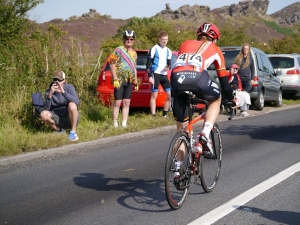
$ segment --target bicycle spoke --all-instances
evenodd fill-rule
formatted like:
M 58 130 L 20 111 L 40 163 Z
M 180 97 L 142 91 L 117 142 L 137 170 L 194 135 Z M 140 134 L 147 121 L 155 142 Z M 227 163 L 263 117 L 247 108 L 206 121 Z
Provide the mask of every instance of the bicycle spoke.
M 187 151 L 188 146 L 188 138 L 186 133 L 182 132 L 178 132 L 174 137 L 170 145 L 166 161 L 165 174 L 165 189 L 167 200 L 169 204 L 172 209 L 176 209 L 180 208 L 183 204 L 187 195 L 190 181 L 189 158 Z M 175 163 L 179 161 L 183 161 L 183 163 L 179 169 L 175 167 Z M 179 179 L 174 179 L 174 175 L 175 171 L 180 173 Z M 183 154 L 182 149 L 186 149 L 185 154 Z

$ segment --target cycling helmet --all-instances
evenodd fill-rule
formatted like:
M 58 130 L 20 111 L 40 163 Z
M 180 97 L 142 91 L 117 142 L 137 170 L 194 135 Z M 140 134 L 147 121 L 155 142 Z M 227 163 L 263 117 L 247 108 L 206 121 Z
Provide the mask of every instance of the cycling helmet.
M 123 33 L 123 38 L 130 37 L 136 38 L 136 33 L 132 30 L 125 30 Z
M 212 23 L 204 23 L 198 28 L 197 35 L 197 36 L 204 35 L 205 35 L 213 39 L 217 39 L 217 41 L 220 37 L 220 33 L 217 27 Z

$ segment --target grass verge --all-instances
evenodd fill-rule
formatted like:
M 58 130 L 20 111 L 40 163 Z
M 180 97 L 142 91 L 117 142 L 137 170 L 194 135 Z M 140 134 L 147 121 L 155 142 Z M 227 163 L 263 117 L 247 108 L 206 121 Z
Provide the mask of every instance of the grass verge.
M 22 126 L 18 120 L 12 120 L 9 124 L 0 127 L 0 156 L 10 156 L 18 154 L 56 147 L 73 143 L 68 140 L 68 134 L 57 134 L 44 125 L 40 121 L 36 121 L 32 126 Z M 114 128 L 112 125 L 111 112 L 110 108 L 104 107 L 106 108 L 102 108 L 102 117 L 96 117 L 102 119 L 92 119 L 96 115 L 91 115 L 91 112 L 87 113 L 81 112 L 81 119 L 77 129 L 79 140 L 78 142 L 85 142 L 98 139 L 104 137 L 118 135 L 130 132 L 135 132 L 143 130 L 166 126 L 175 124 L 172 113 L 169 113 L 170 118 L 162 118 L 162 111 L 158 111 L 157 118 L 154 119 L 149 113 L 149 110 L 145 111 L 132 109 L 129 116 L 127 128 Z M 121 113 L 119 116 L 119 125 L 121 125 Z

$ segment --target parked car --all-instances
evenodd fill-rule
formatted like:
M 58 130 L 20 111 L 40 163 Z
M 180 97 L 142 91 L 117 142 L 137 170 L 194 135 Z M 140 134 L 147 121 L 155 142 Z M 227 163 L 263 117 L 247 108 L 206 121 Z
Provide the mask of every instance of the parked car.
M 146 64 L 149 50 L 136 50 L 137 54 L 137 67 L 136 65 L 138 81 L 139 89 L 138 91 L 133 91 L 131 101 L 130 107 L 141 108 L 150 108 L 151 87 L 148 81 L 148 75 L 146 69 Z M 97 90 L 98 94 L 98 98 L 104 101 L 105 105 L 111 105 L 113 98 L 113 92 L 114 88 L 112 82 L 111 83 L 112 76 L 109 64 L 107 63 L 108 58 L 107 57 L 98 78 L 98 85 Z M 158 94 L 156 104 L 157 108 L 163 108 L 167 97 L 161 85 L 159 85 Z M 172 52 L 172 57 L 171 61 L 172 65 L 175 63 L 177 56 L 177 52 Z M 171 71 L 169 69 L 168 75 L 169 79 Z
M 283 94 L 291 94 L 297 97 L 300 97 L 300 54 L 268 54 L 268 56 L 272 64 L 274 69 L 278 76 L 281 81 L 283 90 Z
M 256 110 L 261 110 L 264 108 L 265 102 L 274 102 L 276 106 L 282 106 L 282 86 L 280 80 L 277 76 L 268 57 L 264 52 L 257 48 L 251 47 L 251 55 L 253 59 L 255 69 L 254 70 L 254 80 L 255 82 L 252 86 L 252 90 L 250 93 L 251 101 Z M 230 67 L 234 62 L 235 58 L 241 50 L 242 46 L 227 46 L 223 47 L 220 47 L 223 53 L 225 59 L 226 65 L 226 70 L 230 71 Z M 212 79 L 218 83 L 219 83 L 215 69 L 214 65 L 212 65 L 207 69 Z

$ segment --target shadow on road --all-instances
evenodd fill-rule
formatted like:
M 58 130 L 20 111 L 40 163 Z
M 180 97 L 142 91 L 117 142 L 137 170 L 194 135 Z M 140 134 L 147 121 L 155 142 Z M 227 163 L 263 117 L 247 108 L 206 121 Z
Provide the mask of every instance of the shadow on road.
M 276 210 L 270 211 L 265 210 L 254 207 L 250 207 L 244 206 L 243 207 L 239 207 L 238 210 L 247 212 L 248 213 L 255 213 L 259 214 L 263 217 L 280 224 L 288 224 L 290 225 L 295 224 L 293 225 L 299 224 L 300 218 L 300 214 L 299 212 L 283 211 Z
M 231 124 L 231 125 L 222 130 L 222 134 L 239 135 L 249 135 L 252 139 L 263 140 L 267 140 L 276 142 L 289 143 L 300 143 L 300 139 L 299 138 L 295 138 L 295 136 L 298 136 L 300 129 L 300 125 L 296 124 L 292 126 L 289 125 L 285 126 L 275 126 L 273 125 L 267 126 L 241 125 L 243 126 L 237 125 Z M 294 136 L 293 136 L 289 134 L 293 134 Z
M 117 202 L 124 207 L 132 209 L 141 211 L 154 212 L 162 212 L 171 211 L 166 200 L 164 189 L 164 181 L 160 179 L 150 180 L 123 178 L 108 178 L 104 175 L 99 173 L 81 173 L 79 177 L 74 177 L 73 180 L 76 185 L 80 187 L 85 188 L 96 190 L 101 192 L 120 191 L 118 194 L 122 193 L 120 197 L 117 198 Z M 108 196 L 107 192 L 105 195 Z

